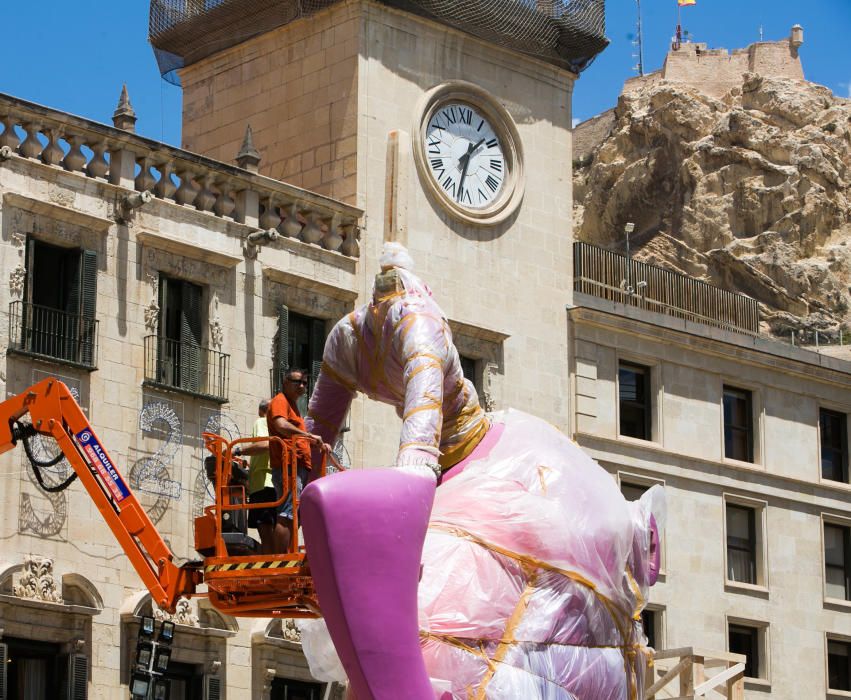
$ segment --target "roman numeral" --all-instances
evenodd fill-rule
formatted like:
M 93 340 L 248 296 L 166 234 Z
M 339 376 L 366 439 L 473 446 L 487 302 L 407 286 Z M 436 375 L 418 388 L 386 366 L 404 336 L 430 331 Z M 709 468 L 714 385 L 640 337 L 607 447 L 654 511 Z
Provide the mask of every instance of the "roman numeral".
M 479 133 L 484 125 L 484 122 L 485 121 L 481 120 L 479 125 L 476 131 Z
M 487 200 L 487 196 L 481 189 L 477 189 L 479 199 L 479 203 L 481 203 Z
M 435 139 L 434 141 L 430 139 L 428 143 L 429 148 L 427 153 L 438 155 L 440 154 L 440 141 Z
M 495 179 L 492 175 L 488 175 L 484 183 L 490 188 L 492 192 L 496 192 L 499 186 L 499 181 Z
M 486 142 L 486 145 L 489 149 L 498 145 L 498 140 L 495 138 Z
M 472 111 L 473 110 L 461 108 L 460 113 L 461 111 L 461 120 L 470 126 L 472 119 L 473 114 Z
M 449 112 L 444 111 L 443 113 L 449 123 L 456 123 L 457 119 L 455 112 L 455 107 L 451 107 Z
M 467 202 L 467 203 L 472 204 L 472 203 L 470 195 L 469 190 L 465 190 L 464 189 L 463 194 L 461 199 L 462 203 L 465 198 Z
M 447 176 L 445 180 L 443 181 L 442 185 L 445 191 L 447 191 L 453 198 L 455 195 L 455 188 L 456 186 L 451 176 Z
M 442 169 L 443 167 L 443 159 L 441 158 L 432 158 L 430 162 L 433 169 L 437 170 L 438 169 Z
M 502 170 L 502 163 L 500 160 L 496 159 L 491 159 L 490 161 L 491 169 L 501 173 Z
M 435 121 L 431 126 L 432 129 L 436 129 L 440 131 L 444 131 L 444 128 L 440 126 L 436 119 Z

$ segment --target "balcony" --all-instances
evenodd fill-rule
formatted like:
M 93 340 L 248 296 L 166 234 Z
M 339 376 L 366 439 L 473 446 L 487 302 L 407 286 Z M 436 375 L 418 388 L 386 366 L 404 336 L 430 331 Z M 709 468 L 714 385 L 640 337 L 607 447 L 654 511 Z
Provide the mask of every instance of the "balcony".
M 144 383 L 149 386 L 211 400 L 218 403 L 226 403 L 228 399 L 229 365 L 230 355 L 206 347 L 189 343 L 183 343 L 154 335 L 149 335 L 144 338 Z
M 10 302 L 9 313 L 9 352 L 46 359 L 89 370 L 95 370 L 97 365 L 98 321 L 75 314 L 22 301 Z
M 601 298 L 687 320 L 754 336 L 759 333 L 759 314 L 756 300 L 656 266 L 632 260 L 627 257 L 587 243 L 575 242 L 574 247 L 574 290 Z

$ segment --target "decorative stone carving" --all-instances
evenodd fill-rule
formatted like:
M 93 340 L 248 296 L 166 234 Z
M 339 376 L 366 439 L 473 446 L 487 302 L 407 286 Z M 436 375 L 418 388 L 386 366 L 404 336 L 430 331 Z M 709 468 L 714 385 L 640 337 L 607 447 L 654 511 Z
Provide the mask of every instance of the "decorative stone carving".
M 483 406 L 486 412 L 493 412 L 496 408 L 496 403 L 493 391 L 494 378 L 498 370 L 497 364 L 492 362 L 487 362 L 485 365 L 482 380 L 482 396 Z
M 210 332 L 210 344 L 215 349 L 220 349 L 223 343 L 224 335 L 224 331 L 219 314 L 219 302 L 218 293 L 214 291 L 211 296 L 209 316 Z
M 284 640 L 292 642 L 301 643 L 301 635 L 300 631 L 297 627 L 294 619 L 283 619 L 281 623 L 281 635 Z
M 9 282 L 11 296 L 15 299 L 20 299 L 23 297 L 25 278 L 26 280 L 26 271 L 24 267 L 19 265 L 11 270 Z
M 175 612 L 172 614 L 157 608 L 153 611 L 155 619 L 161 622 L 166 621 L 172 622 L 176 624 L 193 627 L 199 627 L 199 618 L 192 610 L 189 598 L 181 598 L 177 601 Z
M 53 559 L 28 556 L 24 562 L 24 570 L 18 584 L 13 587 L 13 594 L 20 598 L 56 603 L 63 603 L 61 593 L 57 590 L 53 570 Z
M 157 274 L 148 274 L 147 279 L 152 291 L 152 297 L 150 303 L 144 308 L 144 319 L 146 330 L 150 333 L 156 333 L 158 324 L 159 314 L 160 308 L 158 304 L 158 299 L 159 279 Z

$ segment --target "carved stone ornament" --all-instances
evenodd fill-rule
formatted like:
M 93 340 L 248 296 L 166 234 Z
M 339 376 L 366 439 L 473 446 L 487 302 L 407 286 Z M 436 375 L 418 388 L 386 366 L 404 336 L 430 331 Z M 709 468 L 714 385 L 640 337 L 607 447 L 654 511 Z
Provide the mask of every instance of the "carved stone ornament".
M 149 333 L 155 333 L 157 329 L 160 309 L 158 302 L 158 298 L 159 278 L 157 274 L 147 274 L 147 281 L 150 287 L 152 296 L 150 303 L 144 309 L 144 321 L 146 329 Z
M 483 380 L 483 387 L 482 396 L 485 412 L 493 412 L 496 408 L 496 403 L 493 391 L 494 383 L 494 378 L 499 367 L 494 363 L 489 362 L 485 364 Z
M 288 641 L 301 643 L 301 633 L 297 626 L 294 619 L 283 619 L 281 625 L 281 634 L 283 639 Z
M 192 610 L 190 601 L 186 598 L 181 598 L 177 601 L 175 612 L 171 614 L 158 608 L 154 609 L 154 615 L 155 619 L 161 622 L 166 621 L 172 622 L 176 624 L 193 627 L 199 627 L 199 618 Z
M 18 584 L 14 585 L 13 590 L 14 595 L 20 598 L 55 603 L 63 603 L 61 593 L 57 590 L 53 570 L 53 560 L 48 558 L 31 557 L 27 556 L 25 560 L 23 573 Z
M 10 295 L 15 299 L 19 299 L 23 298 L 24 287 L 26 276 L 26 270 L 21 264 L 11 270 L 9 278 Z
M 210 341 L 213 348 L 220 349 L 223 343 L 224 335 L 224 330 L 219 315 L 219 302 L 218 293 L 214 292 L 212 295 L 209 315 L 210 321 Z

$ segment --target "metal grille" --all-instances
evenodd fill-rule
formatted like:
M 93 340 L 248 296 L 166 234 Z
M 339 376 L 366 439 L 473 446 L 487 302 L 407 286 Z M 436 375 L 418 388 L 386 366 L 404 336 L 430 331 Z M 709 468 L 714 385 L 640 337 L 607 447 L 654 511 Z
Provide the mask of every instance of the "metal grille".
M 582 71 L 609 42 L 605 37 L 605 0 L 379 0 L 384 4 L 411 12 L 449 25 L 485 40 L 534 56 L 577 72 Z M 176 70 L 243 41 L 336 4 L 340 0 L 150 0 L 149 35 L 163 76 L 176 83 Z
M 228 402 L 229 363 L 229 355 L 207 347 L 175 341 L 154 335 L 144 337 L 145 382 L 151 384 L 210 399 L 219 402 Z
M 97 362 L 98 321 L 83 316 L 25 302 L 17 301 L 9 303 L 9 350 L 50 358 L 89 369 L 95 369 Z

